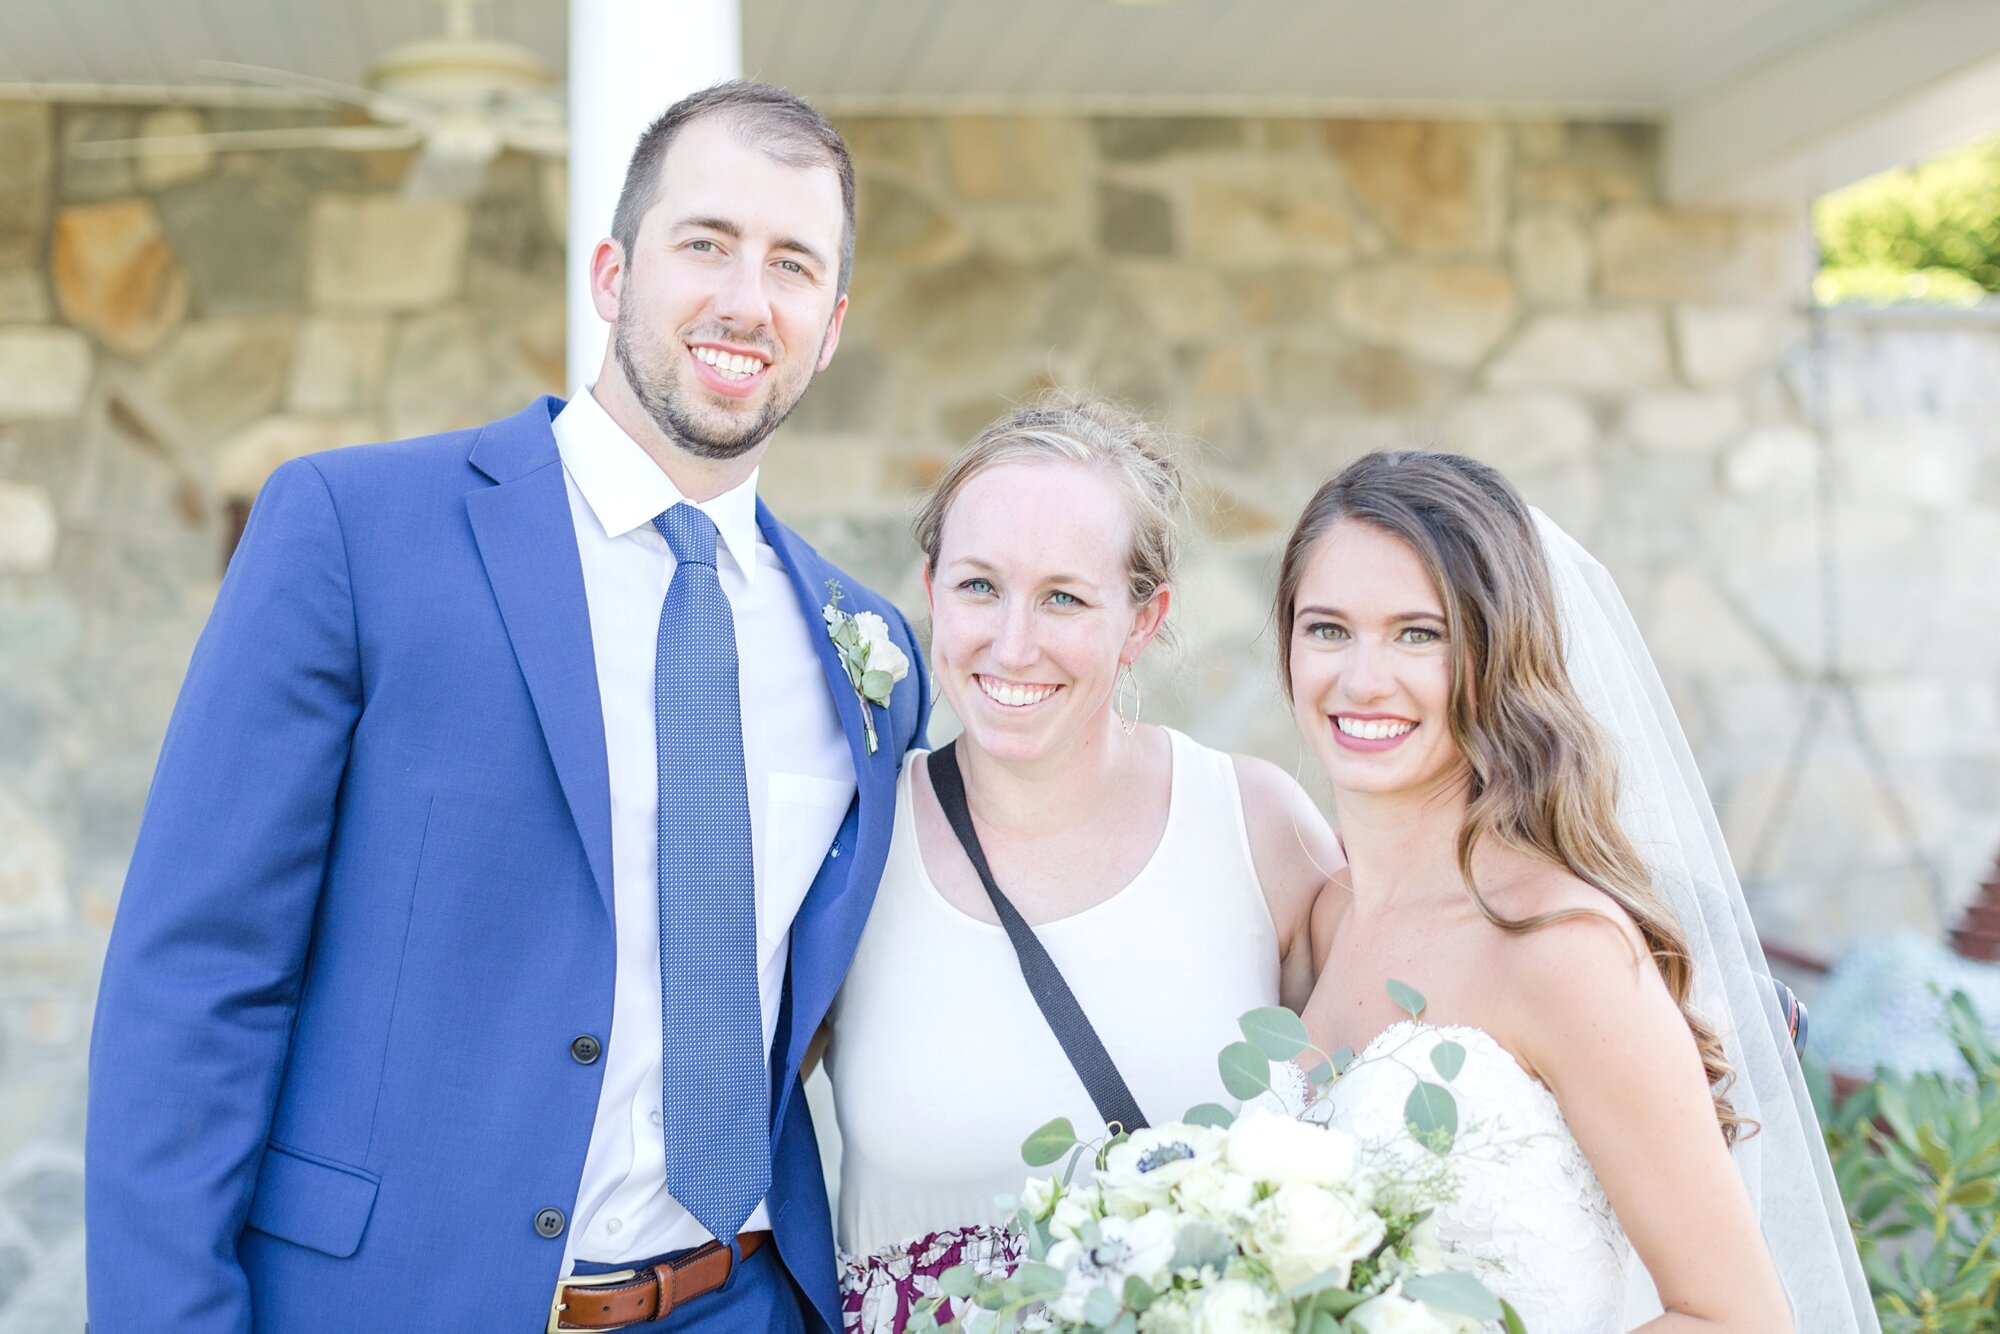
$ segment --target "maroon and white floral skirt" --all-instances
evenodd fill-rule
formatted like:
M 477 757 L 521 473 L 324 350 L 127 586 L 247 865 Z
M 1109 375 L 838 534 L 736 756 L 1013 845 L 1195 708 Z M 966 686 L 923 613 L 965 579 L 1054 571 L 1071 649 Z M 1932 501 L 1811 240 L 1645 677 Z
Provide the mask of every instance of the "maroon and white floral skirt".
M 863 1257 L 841 1253 L 841 1295 L 845 1334 L 902 1334 L 916 1306 L 940 1294 L 938 1279 L 945 1271 L 962 1264 L 971 1264 L 982 1276 L 1000 1278 L 1012 1273 L 1020 1257 L 1020 1237 L 1004 1228 L 982 1225 L 934 1233 Z M 952 1317 L 952 1303 L 947 1300 L 937 1313 L 940 1324 Z

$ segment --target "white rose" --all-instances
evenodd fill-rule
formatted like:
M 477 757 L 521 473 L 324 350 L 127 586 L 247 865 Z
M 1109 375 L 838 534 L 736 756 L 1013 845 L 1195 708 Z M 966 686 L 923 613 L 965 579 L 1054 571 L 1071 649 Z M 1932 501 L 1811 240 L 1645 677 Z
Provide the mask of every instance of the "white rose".
M 1344 1193 L 1305 1183 L 1290 1183 L 1256 1205 L 1246 1240 L 1247 1248 L 1265 1259 L 1278 1283 L 1286 1289 L 1322 1273 L 1334 1270 L 1344 1286 L 1352 1263 L 1372 1252 L 1383 1240 L 1386 1225 L 1373 1211 L 1360 1206 Z
M 865 651 L 866 670 L 887 672 L 893 682 L 902 681 L 909 671 L 909 659 L 892 639 L 885 619 L 875 613 L 865 611 L 855 614 L 854 621 Z
M 1159 1296 L 1139 1318 L 1140 1334 L 1194 1334 L 1194 1314 L 1187 1295 L 1179 1292 L 1169 1292 Z
M 1032 1218 L 1039 1219 L 1047 1217 L 1061 1190 L 1059 1183 L 1053 1178 L 1030 1178 L 1023 1187 L 1018 1198 L 1018 1206 Z
M 1066 1191 L 1058 1198 L 1048 1219 L 1050 1236 L 1056 1239 L 1079 1240 L 1085 1224 L 1097 1217 L 1080 1191 Z
M 1328 1186 L 1344 1185 L 1353 1176 L 1357 1149 L 1351 1137 L 1337 1129 L 1301 1122 L 1260 1107 L 1247 1107 L 1227 1132 L 1227 1161 L 1232 1168 L 1255 1180 L 1275 1183 L 1302 1182 Z
M 1196 1167 L 1183 1176 L 1173 1190 L 1174 1203 L 1181 1209 L 1194 1216 L 1230 1226 L 1247 1216 L 1256 1201 L 1256 1186 L 1250 1179 L 1219 1162 Z
M 1261 1284 L 1241 1279 L 1228 1279 L 1202 1291 L 1195 1315 L 1194 1334 L 1290 1334 L 1294 1323 L 1290 1305 Z
M 1415 1227 L 1406 1237 L 1409 1263 L 1418 1274 L 1438 1272 L 1453 1267 L 1456 1257 L 1446 1246 L 1440 1234 L 1436 1215 L 1432 1214 Z
M 1211 1127 L 1173 1124 L 1140 1130 L 1107 1151 L 1104 1168 L 1097 1172 L 1095 1182 L 1107 1197 L 1107 1204 L 1125 1214 L 1167 1205 L 1172 1189 L 1193 1171 L 1220 1162 L 1226 1141 L 1222 1132 Z
M 1444 1312 L 1403 1295 L 1398 1286 L 1356 1307 L 1346 1318 L 1347 1327 L 1369 1334 L 1472 1334 L 1479 1329 L 1479 1321 Z

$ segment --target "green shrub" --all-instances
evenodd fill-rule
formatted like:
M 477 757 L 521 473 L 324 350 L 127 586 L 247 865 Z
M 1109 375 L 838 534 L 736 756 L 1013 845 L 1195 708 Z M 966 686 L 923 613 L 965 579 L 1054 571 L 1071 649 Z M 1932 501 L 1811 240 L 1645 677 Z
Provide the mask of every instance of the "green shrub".
M 1885 1071 L 1840 1103 L 1828 1124 L 1827 1137 L 1834 1168 L 1884 1330 L 1891 1334 L 2000 1334 L 2000 1050 L 1962 991 L 1947 1003 L 1947 1028 L 1971 1070 L 1970 1080 L 1929 1073 L 1906 1077 Z
M 1993 140 L 1942 156 L 1912 170 L 1888 171 L 1822 197 L 1814 205 L 1814 221 L 1823 258 L 1814 293 L 1822 301 L 1924 300 L 1966 304 L 2000 290 L 2000 140 Z

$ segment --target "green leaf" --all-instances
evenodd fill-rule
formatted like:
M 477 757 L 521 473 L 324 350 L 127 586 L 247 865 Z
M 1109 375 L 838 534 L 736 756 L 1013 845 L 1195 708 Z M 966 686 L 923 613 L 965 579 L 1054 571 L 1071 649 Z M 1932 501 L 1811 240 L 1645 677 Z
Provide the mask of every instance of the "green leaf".
M 1446 1040 L 1438 1043 L 1431 1049 L 1430 1061 L 1444 1080 L 1452 1081 L 1462 1068 L 1466 1057 L 1465 1047 L 1453 1041 Z
M 1222 1080 L 1227 1091 L 1237 1099 L 1251 1099 L 1270 1089 L 1268 1060 L 1260 1049 L 1248 1042 L 1237 1042 L 1225 1047 L 1219 1055 L 1218 1063 Z
M 1413 1018 L 1418 1018 L 1426 1007 L 1427 1002 L 1421 993 L 1404 983 L 1392 978 L 1387 981 L 1387 990 L 1392 1002 L 1409 1014 Z
M 1316 1311 L 1313 1316 L 1311 1328 L 1311 1334 L 1341 1334 L 1343 1328 L 1339 1320 L 1331 1313 L 1324 1311 Z
M 982 1281 L 974 1267 L 968 1264 L 961 1264 L 947 1270 L 938 1278 L 939 1290 L 948 1296 L 961 1299 L 970 1298 L 982 1285 Z
M 1407 1279 L 1402 1287 L 1406 1296 L 1447 1312 L 1482 1320 L 1503 1319 L 1503 1309 L 1497 1298 L 1472 1274 L 1461 1271 L 1446 1271 Z
M 1169 1268 L 1176 1271 L 1186 1268 L 1200 1269 L 1206 1266 L 1221 1267 L 1237 1254 L 1237 1248 L 1231 1238 L 1215 1225 L 1207 1222 L 1195 1222 L 1183 1226 L 1177 1234 L 1175 1252 Z
M 1448 1153 L 1458 1130 L 1458 1112 L 1454 1096 L 1444 1086 L 1420 1080 L 1415 1084 L 1405 1104 L 1406 1121 L 1414 1135 L 1440 1154 Z
M 1133 1312 L 1125 1311 L 1105 1329 L 1105 1334 L 1137 1334 L 1138 1328 L 1138 1317 Z
M 1188 1124 L 1224 1129 L 1233 1124 L 1236 1115 L 1223 1105 L 1213 1103 L 1203 1103 L 1190 1108 L 1181 1119 Z
M 1060 1183 L 1066 1188 L 1070 1185 L 1074 1178 L 1075 1171 L 1088 1147 L 1079 1143 L 1071 1153 Z
M 1036 1299 L 1052 1296 L 1062 1291 L 1066 1281 L 1063 1271 L 1044 1263 L 1029 1261 L 1018 1267 L 1008 1281 L 1008 1285 L 1025 1298 Z
M 1330 1061 L 1322 1061 L 1307 1072 L 1306 1077 L 1309 1084 L 1315 1087 L 1323 1086 L 1331 1082 L 1336 1076 L 1336 1069 Z
M 1353 1048 L 1348 1046 L 1342 1046 L 1330 1055 L 1329 1062 L 1336 1074 L 1344 1074 L 1353 1064 L 1357 1058 L 1357 1054 Z
M 1952 1150 L 1943 1143 L 1930 1123 L 1924 1122 L 1916 1125 L 1916 1148 L 1921 1159 L 1938 1177 L 1943 1177 L 1952 1169 Z
M 1046 1166 L 1053 1163 L 1079 1143 L 1072 1124 L 1067 1118 L 1058 1117 L 1037 1129 L 1023 1142 L 1022 1155 L 1027 1165 L 1034 1167 Z
M 1311 1042 L 1304 1024 L 1298 1015 L 1283 1006 L 1268 1006 L 1252 1010 L 1239 1017 L 1239 1027 L 1246 1038 L 1273 1061 L 1289 1060 L 1306 1050 Z
M 1526 1327 L 1520 1316 L 1510 1304 L 1503 1300 L 1500 1303 L 1503 1313 L 1505 1334 L 1527 1334 Z
M 1335 1317 L 1342 1316 L 1367 1299 L 1364 1294 L 1350 1291 L 1342 1287 L 1329 1287 L 1319 1291 L 1315 1296 L 1313 1302 L 1314 1309 L 1321 1314 Z
M 1127 1276 L 1123 1289 L 1123 1298 L 1125 1305 L 1135 1311 L 1145 1311 L 1156 1299 L 1157 1295 L 1150 1285 L 1137 1275 Z
M 1105 1288 L 1097 1288 L 1090 1292 L 1084 1303 L 1084 1319 L 1093 1325 L 1104 1326 L 1117 1319 L 1122 1309 L 1118 1299 L 1111 1291 Z
M 892 676 L 888 672 L 880 670 L 868 670 L 862 674 L 858 686 L 861 693 L 872 702 L 886 706 L 894 683 Z
M 1950 1203 L 1966 1209 L 1987 1208 L 2000 1201 L 2000 1182 L 1990 1176 L 1967 1180 L 1956 1187 L 1950 1197 Z

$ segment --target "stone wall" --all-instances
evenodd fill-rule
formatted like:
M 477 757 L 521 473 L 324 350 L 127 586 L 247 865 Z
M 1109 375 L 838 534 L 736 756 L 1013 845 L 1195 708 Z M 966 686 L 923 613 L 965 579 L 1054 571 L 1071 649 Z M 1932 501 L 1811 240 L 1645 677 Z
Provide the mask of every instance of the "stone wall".
M 1738 853 L 1767 871 L 1751 892 L 1767 934 L 1822 953 L 1897 923 L 1935 930 L 1934 910 L 1865 751 L 1836 710 L 1782 816 L 1785 766 L 1826 658 L 1823 568 L 1836 571 L 1838 657 L 1925 862 L 1953 899 L 1967 895 L 2000 838 L 2000 597 L 1990 576 L 2000 521 L 2000 323 L 1801 317 L 1811 253 L 1802 215 L 1669 211 L 1654 197 L 1655 135 L 1643 125 L 1198 119 L 852 120 L 864 205 L 852 313 L 840 354 L 785 430 L 764 481 L 771 503 L 831 554 L 917 611 L 922 602 L 906 531 L 915 492 L 983 421 L 1048 384 L 1100 389 L 1158 415 L 1186 442 L 1199 532 L 1174 604 L 1184 649 L 1146 667 L 1148 715 L 1294 766 L 1300 753 L 1273 681 L 1267 593 L 1284 529 L 1314 484 L 1349 458 L 1381 444 L 1438 443 L 1489 458 L 1604 557 L 1649 633 Z M 0 1323 L 37 1328 L 79 1270 L 82 1073 L 94 979 L 165 719 L 218 580 L 232 515 L 279 459 L 312 449 L 476 422 L 562 386 L 560 186 L 524 160 L 502 159 L 477 204 L 405 209 L 393 197 L 405 157 L 322 153 L 191 155 L 126 164 L 69 157 L 74 140 L 274 122 L 267 114 L 0 105 L 0 1196 Z

